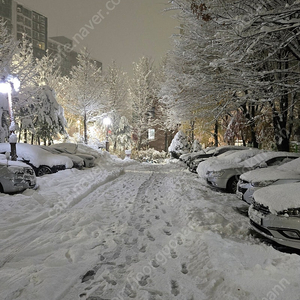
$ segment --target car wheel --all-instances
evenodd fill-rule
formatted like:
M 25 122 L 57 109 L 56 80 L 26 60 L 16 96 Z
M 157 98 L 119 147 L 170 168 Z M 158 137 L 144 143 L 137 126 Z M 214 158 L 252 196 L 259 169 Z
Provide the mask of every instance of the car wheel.
M 237 177 L 233 177 L 231 178 L 230 178 L 227 184 L 227 188 L 226 188 L 228 192 L 232 193 L 236 193 L 237 187 L 238 179 Z
M 40 166 L 38 169 L 37 174 L 35 175 L 40 176 L 42 176 L 48 174 L 52 174 L 52 173 L 51 169 L 47 166 Z
M 0 182 L 0 193 L 4 193 L 4 190 L 2 184 Z

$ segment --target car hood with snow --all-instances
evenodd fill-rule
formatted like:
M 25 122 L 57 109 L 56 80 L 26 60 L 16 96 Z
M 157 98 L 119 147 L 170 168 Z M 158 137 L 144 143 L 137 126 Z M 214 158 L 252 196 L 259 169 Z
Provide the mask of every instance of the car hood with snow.
M 279 212 L 293 208 L 300 208 L 300 201 L 299 197 L 300 193 L 300 182 L 296 182 L 298 183 L 293 183 L 281 185 L 274 185 L 259 189 L 254 194 L 255 202 L 259 203 L 269 208 L 271 213 L 276 214 Z
M 284 164 L 280 166 L 276 166 L 270 167 L 266 169 L 256 169 L 245 173 L 241 175 L 240 179 L 244 181 L 251 182 L 274 181 L 279 180 L 296 179 L 300 179 L 300 158 L 297 158 L 290 162 Z

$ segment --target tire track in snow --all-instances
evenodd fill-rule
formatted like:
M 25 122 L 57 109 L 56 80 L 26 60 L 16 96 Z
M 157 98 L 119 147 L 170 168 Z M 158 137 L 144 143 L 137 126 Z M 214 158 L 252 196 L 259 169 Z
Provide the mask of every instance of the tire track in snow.
M 89 189 L 87 189 L 77 192 L 77 196 L 72 200 L 68 206 L 64 208 L 64 211 L 60 211 L 61 216 L 52 215 L 48 212 L 45 212 L 34 220 L 19 223 L 15 225 L 6 228 L 2 228 L 2 230 L 14 229 L 18 226 L 19 227 L 30 226 L 25 228 L 22 232 L 18 232 L 18 234 L 13 240 L 13 245 L 12 243 L 0 249 L 1 253 L 0 262 L 0 268 L 12 260 L 28 245 L 41 236 L 41 234 L 47 232 L 52 229 L 52 224 L 58 222 L 56 217 L 60 218 L 63 217 L 63 214 L 66 209 L 70 209 L 82 201 L 92 193 L 100 187 L 114 180 L 120 176 L 124 174 L 124 169 L 120 169 L 122 170 L 119 172 L 114 171 L 103 180 L 91 185 Z M 24 232 L 26 233 L 25 238 L 22 238 Z M 18 240 L 16 243 L 16 237 Z

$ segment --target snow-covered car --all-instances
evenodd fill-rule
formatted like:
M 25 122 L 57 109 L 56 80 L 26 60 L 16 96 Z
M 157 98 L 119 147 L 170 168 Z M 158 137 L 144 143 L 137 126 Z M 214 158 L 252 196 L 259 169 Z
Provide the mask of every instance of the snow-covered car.
M 188 166 L 190 171 L 196 173 L 198 165 L 209 158 L 214 158 L 224 154 L 225 153 L 229 151 L 233 151 L 236 150 L 236 151 L 249 149 L 248 147 L 240 146 L 220 146 L 220 147 L 209 149 L 205 154 L 196 156 L 189 160 L 187 163 Z
M 71 159 L 65 156 L 50 153 L 36 145 L 32 145 L 25 143 L 17 143 L 16 145 L 17 159 L 31 166 L 35 172 L 36 176 L 40 176 L 57 172 L 57 171 L 72 168 L 73 164 Z M 0 143 L 0 153 L 5 154 L 6 152 L 10 152 L 10 143 Z
M 207 165 L 205 177 L 208 184 L 209 184 L 220 189 L 224 189 L 231 193 L 236 193 L 237 184 L 239 176 L 243 173 L 250 170 L 260 166 L 262 161 L 266 158 L 263 151 L 258 149 L 247 149 L 249 150 L 244 150 L 233 153 L 227 156 L 223 159 L 212 159 L 206 162 Z
M 206 152 L 203 150 L 201 150 L 196 152 L 191 152 L 180 155 L 179 160 L 180 160 L 186 163 L 190 158 L 196 155 L 203 154 Z
M 294 183 L 279 185 L 265 187 L 255 192 L 253 204 L 250 205 L 248 212 L 250 223 L 255 231 L 267 238 L 274 241 L 278 244 L 294 248 L 300 249 L 300 201 L 299 197 L 300 191 L 300 182 Z
M 88 167 L 88 168 L 96 166 L 95 165 L 95 156 L 92 156 L 94 155 L 84 153 L 85 150 L 82 150 L 79 146 L 78 144 L 72 143 L 59 143 L 57 144 L 53 144 L 48 147 L 50 147 L 55 149 L 63 153 L 73 154 L 83 159 L 84 161 L 84 167 Z
M 0 193 L 10 193 L 21 192 L 27 189 L 33 189 L 37 188 L 36 180 L 36 176 L 34 172 L 33 168 L 24 163 L 18 161 L 14 161 L 6 160 L 4 155 L 0 155 Z
M 53 148 L 48 146 L 39 146 L 43 149 L 53 154 L 56 154 L 65 156 L 70 158 L 71 159 L 73 163 L 73 167 L 78 169 L 82 169 L 84 165 L 84 160 L 80 157 L 77 155 L 66 153 L 64 153 Z
M 251 205 L 253 199 L 253 195 L 255 191 L 263 187 L 271 185 L 278 185 L 287 183 L 291 183 L 300 181 L 300 162 L 299 153 L 293 153 L 287 152 L 285 158 L 279 156 L 279 161 L 275 161 L 274 163 L 279 163 L 279 165 L 271 167 L 261 169 L 257 169 L 247 172 L 243 173 L 240 177 L 237 186 L 237 197 Z M 274 158 L 276 159 L 276 155 Z
M 209 152 L 214 153 L 214 149 L 217 147 L 207 147 L 207 148 L 197 151 L 191 152 L 184 154 L 182 154 L 179 158 L 179 160 L 184 161 L 182 162 L 188 163 L 188 161 L 196 159 L 200 156 L 204 155 Z

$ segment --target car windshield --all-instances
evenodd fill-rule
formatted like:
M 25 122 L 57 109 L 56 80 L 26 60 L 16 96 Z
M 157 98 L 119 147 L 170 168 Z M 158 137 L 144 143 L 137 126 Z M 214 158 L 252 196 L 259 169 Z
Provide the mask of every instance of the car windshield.
M 214 154 L 215 153 L 215 149 L 210 149 L 205 153 L 208 154 Z

